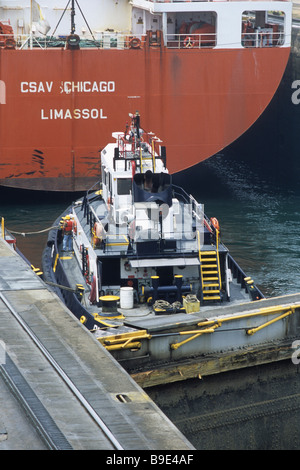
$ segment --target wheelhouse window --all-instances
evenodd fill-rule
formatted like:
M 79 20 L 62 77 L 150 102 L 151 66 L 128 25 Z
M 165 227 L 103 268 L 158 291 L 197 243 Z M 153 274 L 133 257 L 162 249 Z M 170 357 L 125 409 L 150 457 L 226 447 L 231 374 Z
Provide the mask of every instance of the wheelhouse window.
M 132 188 L 132 180 L 129 178 L 119 178 L 117 181 L 117 191 L 118 195 L 129 195 Z
M 241 40 L 242 46 L 246 48 L 269 47 L 277 47 L 284 44 L 284 26 L 285 14 L 281 11 L 267 11 L 262 10 L 258 11 L 244 11 L 242 17 L 242 35 Z

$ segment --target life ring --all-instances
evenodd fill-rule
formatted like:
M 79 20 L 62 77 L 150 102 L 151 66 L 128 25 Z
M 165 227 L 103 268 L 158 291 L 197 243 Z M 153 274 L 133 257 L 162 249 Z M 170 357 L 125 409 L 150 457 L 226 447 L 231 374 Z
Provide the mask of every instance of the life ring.
M 16 43 L 14 39 L 12 38 L 6 38 L 5 41 L 5 48 L 8 49 L 15 49 L 16 45 Z
M 194 39 L 190 36 L 187 36 L 184 41 L 184 47 L 187 48 L 193 48 L 195 44 L 195 43 Z
M 137 49 L 141 47 L 141 40 L 139 38 L 133 37 L 135 38 L 131 38 L 129 43 L 129 47 L 133 49 Z
M 210 220 L 210 221 L 212 225 L 216 230 L 220 231 L 220 228 L 219 223 L 217 219 L 218 218 L 212 217 Z
M 77 234 L 77 223 L 74 219 L 73 221 L 73 232 L 76 236 Z

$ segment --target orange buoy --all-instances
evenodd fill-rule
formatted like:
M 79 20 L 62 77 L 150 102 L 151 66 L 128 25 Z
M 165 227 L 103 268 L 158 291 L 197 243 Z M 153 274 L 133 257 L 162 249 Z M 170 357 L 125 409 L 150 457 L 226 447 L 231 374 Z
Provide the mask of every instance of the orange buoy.
M 136 38 L 131 38 L 129 44 L 130 48 L 136 49 L 141 47 L 141 41 L 140 39 L 135 37 Z
M 220 231 L 220 228 L 219 223 L 217 219 L 218 218 L 212 217 L 210 220 L 210 221 L 212 225 L 216 230 Z

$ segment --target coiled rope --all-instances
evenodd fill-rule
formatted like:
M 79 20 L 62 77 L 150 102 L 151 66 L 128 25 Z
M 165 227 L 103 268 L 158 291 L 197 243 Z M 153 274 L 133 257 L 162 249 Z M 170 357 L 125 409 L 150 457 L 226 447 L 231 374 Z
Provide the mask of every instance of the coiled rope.
M 154 309 L 163 309 L 161 310 L 173 309 L 174 311 L 181 308 L 181 303 L 178 301 L 174 302 L 171 304 L 165 300 L 161 300 L 163 299 L 155 301 L 155 302 L 153 306 Z
M 198 302 L 198 299 L 196 295 L 192 294 L 187 294 L 185 298 L 188 303 L 197 302 Z
M 156 301 L 153 305 L 153 309 L 156 310 L 166 310 L 170 312 L 171 311 L 175 312 L 181 309 L 182 305 L 181 305 L 180 301 L 176 301 L 171 304 L 168 301 L 161 299 Z M 192 294 L 188 294 L 185 296 L 185 300 L 189 303 L 193 303 L 198 302 L 198 299 L 196 295 Z

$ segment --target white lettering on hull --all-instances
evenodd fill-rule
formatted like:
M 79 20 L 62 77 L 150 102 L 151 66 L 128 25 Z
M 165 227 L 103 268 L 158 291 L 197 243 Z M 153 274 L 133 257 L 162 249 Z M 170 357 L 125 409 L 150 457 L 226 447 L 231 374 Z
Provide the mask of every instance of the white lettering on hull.
M 115 93 L 115 81 L 107 81 L 109 82 L 104 81 L 96 82 L 97 81 L 92 82 L 88 81 L 80 82 L 70 82 L 66 81 L 61 83 L 60 88 L 60 92 L 68 94 L 75 92 L 84 93 Z
M 96 93 L 115 93 L 116 89 L 115 81 L 79 81 L 75 82 L 71 81 L 64 81 L 56 83 L 53 81 L 22 81 L 20 84 L 20 92 L 26 94 L 52 94 L 56 94 L 57 97 L 62 94 L 71 95 L 69 94 L 89 93 L 87 94 Z M 104 109 L 98 108 L 66 109 L 62 108 L 58 109 L 54 108 L 48 109 L 42 108 L 40 111 L 40 116 L 41 120 L 79 120 L 81 119 L 86 120 L 91 119 L 95 120 L 102 119 L 108 119 L 103 110 Z M 3 92 L 0 96 L 0 102 L 4 104 Z
M 115 81 L 98 81 L 100 82 L 92 81 L 82 81 L 74 82 L 70 81 L 66 81 L 59 84 L 59 90 L 61 94 L 64 93 L 68 94 L 73 93 L 114 93 L 116 89 Z M 37 82 L 33 81 L 27 82 L 25 81 L 20 83 L 20 87 L 21 93 L 51 93 L 53 90 L 54 81 Z
M 95 108 L 91 109 L 83 108 L 85 109 L 76 109 L 72 110 L 68 109 L 48 109 L 50 110 L 41 109 L 41 120 L 59 120 L 76 119 L 74 120 L 83 119 L 107 119 L 107 117 L 104 113 L 103 109 L 99 109 Z
M 46 93 L 46 92 L 50 93 L 52 90 L 53 85 L 53 81 L 49 82 L 45 81 L 47 82 L 21 82 L 21 92 L 24 93 Z

